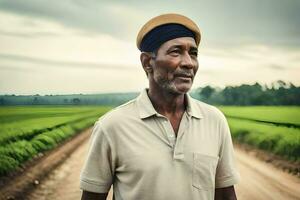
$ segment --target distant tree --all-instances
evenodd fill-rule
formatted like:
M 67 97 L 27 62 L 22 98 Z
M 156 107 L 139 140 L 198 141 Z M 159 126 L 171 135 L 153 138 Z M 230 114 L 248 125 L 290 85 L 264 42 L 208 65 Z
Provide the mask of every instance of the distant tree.
M 38 97 L 35 96 L 33 100 L 33 103 L 34 105 L 39 104 L 39 101 Z
M 288 88 L 289 86 L 287 83 L 281 80 L 279 80 L 274 82 L 273 81 L 272 86 L 275 90 L 281 88 Z
M 215 89 L 214 88 L 210 86 L 207 86 L 205 87 L 200 90 L 200 95 L 205 99 L 209 99 L 211 95 L 215 92 Z
M 0 98 L 0 105 L 4 105 L 5 101 L 4 102 L 4 98 Z
M 80 104 L 80 102 L 81 102 L 79 98 L 73 98 L 72 101 L 74 104 Z

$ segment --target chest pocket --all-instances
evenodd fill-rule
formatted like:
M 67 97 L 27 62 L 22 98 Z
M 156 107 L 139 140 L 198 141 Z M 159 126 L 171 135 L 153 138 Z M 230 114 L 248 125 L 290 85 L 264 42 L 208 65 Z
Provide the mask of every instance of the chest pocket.
M 197 153 L 193 153 L 193 167 L 192 182 L 193 186 L 199 189 L 206 190 L 210 190 L 215 188 L 215 175 L 219 157 L 210 156 Z

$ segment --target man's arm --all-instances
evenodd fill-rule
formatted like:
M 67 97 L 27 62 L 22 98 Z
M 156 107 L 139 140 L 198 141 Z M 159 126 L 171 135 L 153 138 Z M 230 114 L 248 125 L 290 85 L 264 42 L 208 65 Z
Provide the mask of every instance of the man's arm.
M 231 187 L 221 188 L 216 188 L 215 191 L 215 200 L 237 200 L 234 188 L 234 186 L 229 186 Z
M 82 195 L 81 200 L 106 200 L 108 193 L 96 193 L 83 190 L 83 191 Z

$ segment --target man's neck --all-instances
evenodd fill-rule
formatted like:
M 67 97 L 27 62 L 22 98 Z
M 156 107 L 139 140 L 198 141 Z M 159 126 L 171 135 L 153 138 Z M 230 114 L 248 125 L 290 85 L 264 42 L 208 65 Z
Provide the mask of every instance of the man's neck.
M 148 91 L 147 89 L 148 95 L 156 111 L 161 114 L 165 116 L 180 115 L 185 111 L 185 95 L 183 94 L 175 94 L 167 92 L 161 91 L 154 91 L 150 88 Z

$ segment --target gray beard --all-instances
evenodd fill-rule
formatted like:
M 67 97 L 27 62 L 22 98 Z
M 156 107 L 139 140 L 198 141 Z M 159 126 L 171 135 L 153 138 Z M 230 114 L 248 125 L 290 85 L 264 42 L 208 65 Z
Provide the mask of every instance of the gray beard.
M 178 89 L 177 89 L 175 84 L 174 81 L 170 81 L 165 79 L 161 77 L 156 77 L 156 82 L 160 87 L 166 91 L 167 91 L 172 94 L 180 94 L 183 92 L 179 92 Z

